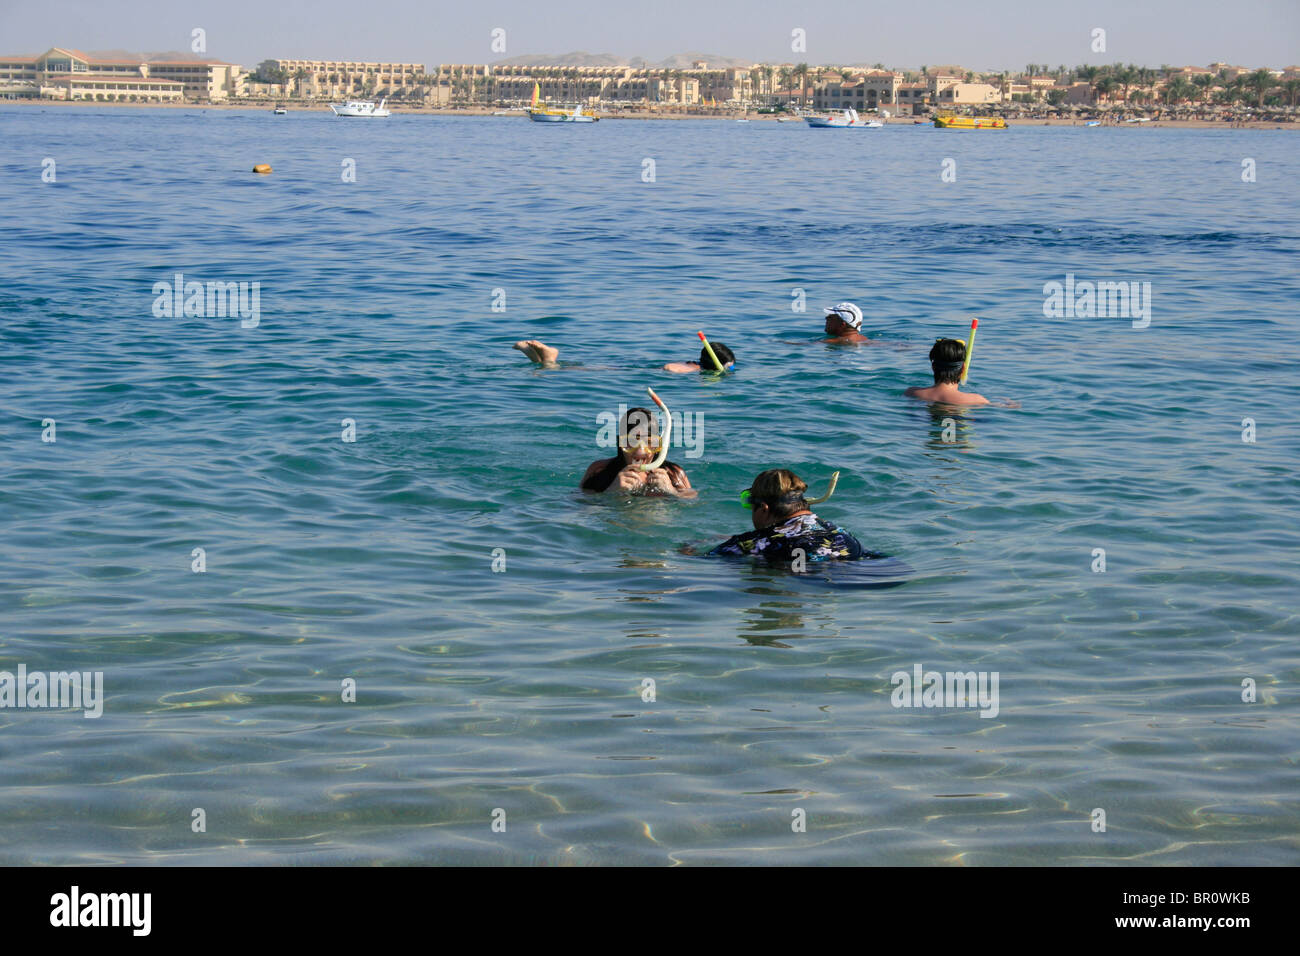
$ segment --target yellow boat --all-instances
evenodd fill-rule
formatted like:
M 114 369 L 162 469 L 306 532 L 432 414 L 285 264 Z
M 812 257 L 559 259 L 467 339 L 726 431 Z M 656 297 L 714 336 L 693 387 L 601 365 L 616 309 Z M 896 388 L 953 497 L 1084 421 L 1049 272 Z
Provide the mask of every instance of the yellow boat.
M 937 128 L 970 129 L 1000 129 L 1004 130 L 1008 128 L 1006 121 L 1000 118 L 992 117 L 978 117 L 947 115 L 936 115 L 933 125 Z
M 558 108 L 540 104 L 540 85 L 535 83 L 531 104 L 527 114 L 530 120 L 536 122 L 548 122 L 552 123 L 563 122 L 589 123 L 598 121 L 598 117 L 594 113 L 579 106 L 571 108 Z

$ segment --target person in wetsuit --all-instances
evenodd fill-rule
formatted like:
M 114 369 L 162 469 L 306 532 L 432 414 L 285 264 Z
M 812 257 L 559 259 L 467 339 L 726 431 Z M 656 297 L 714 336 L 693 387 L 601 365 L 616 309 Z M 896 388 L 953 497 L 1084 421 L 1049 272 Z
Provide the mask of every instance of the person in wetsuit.
M 620 423 L 618 440 L 620 449 L 614 458 L 595 461 L 589 466 L 580 483 L 581 490 L 599 493 L 610 491 L 623 494 L 692 497 L 696 495 L 681 465 L 666 460 L 661 467 L 643 472 L 641 465 L 654 460 L 660 449 L 660 432 L 656 418 L 650 410 L 639 407 L 628 409 Z
M 774 562 L 791 562 L 800 557 L 809 562 L 828 560 L 855 560 L 859 558 L 880 556 L 867 551 L 853 535 L 812 512 L 804 496 L 808 485 L 790 470 L 773 468 L 758 475 L 748 490 L 746 506 L 752 509 L 753 531 L 736 535 L 709 551 L 708 556 L 746 556 L 761 557 Z

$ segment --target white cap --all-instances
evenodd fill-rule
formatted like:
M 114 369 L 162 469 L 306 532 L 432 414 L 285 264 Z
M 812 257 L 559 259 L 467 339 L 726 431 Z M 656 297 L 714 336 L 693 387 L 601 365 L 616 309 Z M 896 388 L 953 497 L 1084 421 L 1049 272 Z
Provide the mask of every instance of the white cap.
M 849 326 L 858 330 L 862 326 L 863 316 L 861 310 L 852 302 L 842 302 L 824 310 L 826 316 L 836 315 Z

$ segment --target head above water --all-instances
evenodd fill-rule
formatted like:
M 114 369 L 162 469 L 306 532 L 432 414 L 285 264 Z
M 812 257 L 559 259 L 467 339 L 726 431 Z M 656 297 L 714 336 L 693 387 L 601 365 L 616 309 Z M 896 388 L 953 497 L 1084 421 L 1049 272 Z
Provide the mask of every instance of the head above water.
M 641 407 L 634 407 L 626 411 L 620 424 L 619 435 L 620 456 L 627 462 L 651 461 L 660 451 L 660 430 L 658 420 L 651 410 Z
M 966 343 L 956 339 L 938 339 L 930 351 L 929 355 L 935 384 L 959 384 L 966 353 Z
M 860 332 L 863 320 L 863 315 L 860 309 L 852 302 L 841 302 L 830 308 L 825 309 L 826 323 L 825 328 L 827 333 L 833 335 L 843 335 L 849 332 Z
M 754 480 L 748 492 L 748 500 L 751 508 L 754 527 L 760 528 L 779 523 L 796 514 L 811 510 L 804 496 L 808 485 L 794 473 L 786 469 L 772 469 L 760 473 Z
M 729 368 L 735 363 L 735 357 L 731 350 L 720 342 L 709 342 L 719 360 L 723 363 L 724 367 Z M 708 353 L 708 348 L 703 348 L 700 353 L 699 362 L 702 371 L 717 371 Z

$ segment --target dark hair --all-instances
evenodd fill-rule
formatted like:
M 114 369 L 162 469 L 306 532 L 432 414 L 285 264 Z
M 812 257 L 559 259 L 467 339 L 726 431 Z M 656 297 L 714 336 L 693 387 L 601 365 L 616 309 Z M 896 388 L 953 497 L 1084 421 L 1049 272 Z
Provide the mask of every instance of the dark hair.
M 794 473 L 786 469 L 772 469 L 759 474 L 754 480 L 750 489 L 750 502 L 756 507 L 764 503 L 771 509 L 772 515 L 778 522 L 799 511 L 807 510 L 809 506 L 804 496 L 808 485 Z
M 629 437 L 637 438 L 644 437 L 648 440 L 658 437 L 659 433 L 659 426 L 657 418 L 651 410 L 641 407 L 627 409 L 621 422 L 618 436 L 619 444 L 619 455 L 622 456 L 622 449 L 630 444 Z
M 966 346 L 962 341 L 954 339 L 940 339 L 932 347 L 929 354 L 935 384 L 947 383 L 959 384 L 966 353 Z
M 729 348 L 718 342 L 711 342 L 710 344 L 719 361 L 725 366 L 730 363 L 734 363 L 735 357 Z M 703 371 L 716 371 L 715 367 L 708 353 L 708 348 L 703 348 L 700 354 L 699 363 Z

